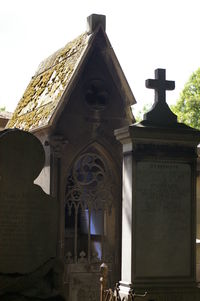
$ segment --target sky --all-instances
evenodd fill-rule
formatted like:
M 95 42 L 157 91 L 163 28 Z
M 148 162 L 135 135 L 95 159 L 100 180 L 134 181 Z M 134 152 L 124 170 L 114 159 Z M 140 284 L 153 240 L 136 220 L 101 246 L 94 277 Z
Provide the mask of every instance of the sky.
M 166 79 L 176 81 L 176 90 L 167 92 L 167 101 L 169 105 L 176 102 L 182 89 L 192 73 L 200 67 L 200 0 L 194 0 L 110 0 L 78 0 L 74 1 L 62 0 L 0 0 L 0 56 L 1 60 L 0 73 L 0 107 L 5 106 L 7 111 L 13 111 L 24 92 L 28 84 L 35 72 L 40 62 L 86 30 L 86 17 L 93 13 L 106 15 L 106 32 L 123 70 L 137 102 L 133 109 L 135 115 L 145 105 L 153 102 L 155 92 L 145 88 L 145 79 L 154 78 L 154 70 L 158 68 L 166 68 Z

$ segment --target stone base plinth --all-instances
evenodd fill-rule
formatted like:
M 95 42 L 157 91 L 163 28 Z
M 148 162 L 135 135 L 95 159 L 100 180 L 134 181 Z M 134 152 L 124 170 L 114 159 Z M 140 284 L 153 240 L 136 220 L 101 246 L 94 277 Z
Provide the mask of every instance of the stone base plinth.
M 135 297 L 136 301 L 142 300 L 140 301 L 199 301 L 200 299 L 200 288 L 194 287 L 196 288 L 155 288 L 157 289 L 148 288 L 146 289 L 147 293 L 145 297 L 141 298 L 136 298 Z M 144 289 L 139 289 L 141 290 L 135 290 L 136 295 L 137 294 L 142 294 L 144 293 Z
M 120 287 L 119 285 L 120 293 L 120 297 L 122 301 L 125 297 L 125 301 L 129 300 L 128 296 L 135 293 L 135 301 L 189 301 L 199 301 L 200 299 L 200 285 L 199 287 L 197 283 L 195 287 L 188 287 L 184 286 L 174 287 L 176 286 L 170 287 L 151 287 L 153 286 L 136 287 L 132 284 L 127 282 L 120 281 Z

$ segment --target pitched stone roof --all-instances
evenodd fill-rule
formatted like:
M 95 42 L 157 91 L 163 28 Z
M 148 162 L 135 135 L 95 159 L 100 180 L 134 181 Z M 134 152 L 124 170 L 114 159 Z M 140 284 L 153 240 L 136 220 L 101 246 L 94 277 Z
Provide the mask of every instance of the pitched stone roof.
M 123 98 L 127 102 L 129 107 L 135 103 L 135 99 L 123 73 L 105 32 L 105 26 L 104 22 L 105 16 L 101 15 L 92 15 L 88 17 L 89 30 L 62 48 L 46 59 L 40 64 L 38 69 L 32 78 L 24 94 L 18 104 L 11 118 L 6 127 L 9 128 L 17 128 L 29 131 L 33 131 L 37 129 L 46 127 L 52 124 L 57 112 L 62 105 L 65 92 L 70 86 L 78 73 L 79 69 L 93 43 L 95 37 L 102 36 L 101 33 L 103 33 L 103 39 L 108 51 L 105 57 L 109 62 L 112 61 L 112 67 L 113 65 L 121 83 L 120 86 L 123 94 Z M 128 113 L 132 114 L 130 108 Z
M 7 127 L 12 128 L 14 127 L 26 130 L 30 130 L 47 125 L 53 114 L 61 97 L 65 90 L 75 70 L 80 58 L 85 50 L 89 40 L 89 34 L 84 33 L 61 49 L 49 57 L 40 64 L 39 67 L 28 86 L 24 94 L 18 104 L 14 113 L 7 126 Z

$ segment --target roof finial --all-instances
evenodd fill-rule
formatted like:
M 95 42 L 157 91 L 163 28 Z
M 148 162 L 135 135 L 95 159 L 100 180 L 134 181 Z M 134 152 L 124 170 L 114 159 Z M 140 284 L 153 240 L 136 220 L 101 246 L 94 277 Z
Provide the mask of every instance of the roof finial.
M 106 26 L 106 16 L 104 15 L 95 14 L 91 14 L 91 15 L 87 17 L 87 31 L 89 34 L 95 31 L 95 29 L 99 26 L 101 26 L 105 32 Z

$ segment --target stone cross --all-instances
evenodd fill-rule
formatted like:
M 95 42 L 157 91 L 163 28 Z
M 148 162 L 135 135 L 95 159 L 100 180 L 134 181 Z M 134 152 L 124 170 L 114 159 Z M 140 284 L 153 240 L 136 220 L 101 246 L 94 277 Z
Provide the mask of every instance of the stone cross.
M 175 82 L 166 80 L 166 70 L 164 69 L 156 69 L 155 72 L 155 79 L 150 79 L 146 80 L 145 85 L 146 83 L 146 88 L 155 89 L 155 103 L 165 103 L 166 101 L 166 90 L 174 90 L 175 88 Z

